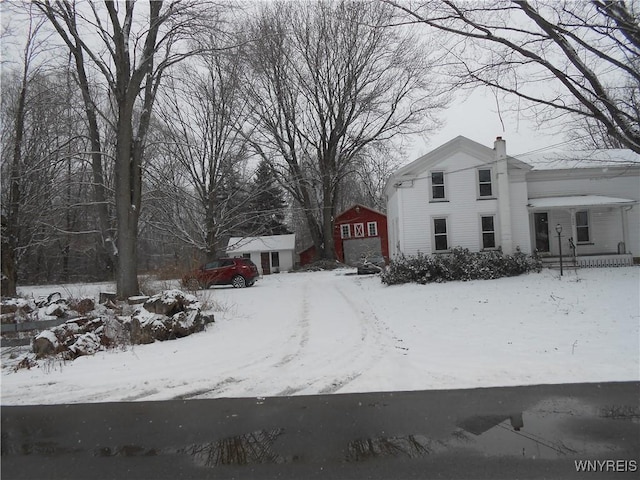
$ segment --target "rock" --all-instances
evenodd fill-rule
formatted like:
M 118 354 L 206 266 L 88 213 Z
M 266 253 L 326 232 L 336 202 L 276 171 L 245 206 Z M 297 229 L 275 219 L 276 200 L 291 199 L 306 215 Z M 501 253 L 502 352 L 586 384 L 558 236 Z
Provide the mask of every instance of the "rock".
M 54 333 L 50 330 L 46 330 L 35 337 L 32 348 L 34 353 L 36 354 L 36 358 L 39 358 L 56 353 L 59 351 L 60 344 Z
M 144 304 L 151 297 L 147 296 L 133 296 L 128 298 L 128 303 L 129 305 L 133 305 Z
M 68 348 L 76 357 L 84 355 L 92 355 L 99 351 L 101 344 L 100 338 L 96 334 L 92 332 L 88 332 L 80 335 L 76 338 L 74 343 Z
M 152 343 L 156 340 L 165 340 L 169 338 L 169 331 L 162 320 L 164 316 L 154 315 L 152 317 L 144 316 L 140 317 L 134 315 L 130 323 L 130 328 L 131 344 L 147 344 Z
M 100 304 L 104 304 L 108 302 L 109 301 L 114 304 L 116 304 L 115 303 L 117 299 L 117 293 L 113 292 L 100 292 L 99 295 L 99 302 Z
M 95 303 L 94 299 L 90 298 L 81 298 L 74 306 L 73 304 L 73 309 L 83 315 L 95 309 Z
M 48 316 L 63 317 L 68 308 L 67 303 L 54 303 L 46 306 L 44 314 Z
M 151 297 L 144 303 L 144 308 L 148 311 L 152 313 L 163 315 L 170 317 L 177 313 L 190 308 L 199 308 L 199 303 L 196 297 L 190 294 L 186 294 L 179 290 L 168 290 Z

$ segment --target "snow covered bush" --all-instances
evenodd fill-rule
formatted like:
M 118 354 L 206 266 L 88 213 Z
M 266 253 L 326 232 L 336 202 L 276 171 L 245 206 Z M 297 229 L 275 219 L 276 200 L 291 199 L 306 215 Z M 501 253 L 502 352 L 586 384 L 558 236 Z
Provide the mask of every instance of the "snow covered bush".
M 541 261 L 536 257 L 525 254 L 519 251 L 512 255 L 504 255 L 499 251 L 470 252 L 467 248 L 456 247 L 448 254 L 404 256 L 392 261 L 387 268 L 381 275 L 382 282 L 388 285 L 407 283 L 413 282 L 423 284 L 432 282 L 459 281 L 464 281 L 480 279 L 492 279 L 510 276 L 514 276 L 533 271 L 539 272 L 541 268 Z

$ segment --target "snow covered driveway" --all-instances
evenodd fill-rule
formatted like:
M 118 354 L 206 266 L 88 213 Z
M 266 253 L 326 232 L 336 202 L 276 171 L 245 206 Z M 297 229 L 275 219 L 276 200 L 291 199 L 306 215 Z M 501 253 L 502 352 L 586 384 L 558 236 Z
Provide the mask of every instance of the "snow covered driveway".
M 478 387 L 555 383 L 640 380 L 640 267 L 582 270 L 559 279 L 557 271 L 496 280 L 384 287 L 376 276 L 356 276 L 352 270 L 270 275 L 248 289 L 215 288 L 200 295 L 217 308 L 216 321 L 204 332 L 178 340 L 103 352 L 71 362 L 45 361 L 40 368 L 15 372 L 3 367 L 2 384 L 2 405 L 267 396 Z M 84 294 L 91 290 L 91 285 L 78 286 Z

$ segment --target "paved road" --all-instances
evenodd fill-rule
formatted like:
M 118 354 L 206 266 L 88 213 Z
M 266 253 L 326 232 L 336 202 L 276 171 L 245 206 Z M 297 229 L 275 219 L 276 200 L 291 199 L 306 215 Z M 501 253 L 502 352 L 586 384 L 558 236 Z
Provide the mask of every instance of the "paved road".
M 2 407 L 2 479 L 175 479 L 234 478 L 331 479 L 480 478 L 611 478 L 614 468 L 635 479 L 640 461 L 640 382 L 458 390 L 257 398 L 7 407 Z M 588 466 L 609 472 L 576 473 L 575 461 L 592 461 Z

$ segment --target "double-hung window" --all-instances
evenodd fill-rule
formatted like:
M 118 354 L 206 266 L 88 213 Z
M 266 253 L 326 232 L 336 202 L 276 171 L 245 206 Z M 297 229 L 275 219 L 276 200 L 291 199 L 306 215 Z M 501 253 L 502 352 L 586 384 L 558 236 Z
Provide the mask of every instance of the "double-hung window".
M 482 249 L 492 249 L 496 247 L 495 224 L 495 219 L 493 215 L 489 215 L 485 216 L 481 216 L 482 242 Z
M 348 224 L 343 224 L 340 226 L 341 230 L 341 238 L 350 238 L 350 225 Z
M 448 235 L 447 228 L 447 218 L 433 218 L 433 225 L 434 249 L 436 252 L 441 251 L 445 251 L 449 249 Z
M 589 218 L 588 211 L 577 211 L 575 214 L 576 223 L 577 243 L 587 243 L 590 241 L 589 224 Z
M 377 228 L 377 222 L 368 222 L 367 225 L 368 236 L 370 237 L 374 237 L 378 235 Z
M 493 197 L 492 178 L 492 169 L 478 169 L 478 194 L 479 198 L 489 198 Z
M 431 200 L 438 201 L 442 201 L 446 199 L 444 172 L 431 172 Z

